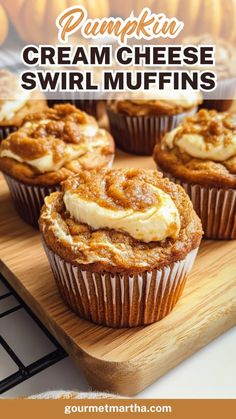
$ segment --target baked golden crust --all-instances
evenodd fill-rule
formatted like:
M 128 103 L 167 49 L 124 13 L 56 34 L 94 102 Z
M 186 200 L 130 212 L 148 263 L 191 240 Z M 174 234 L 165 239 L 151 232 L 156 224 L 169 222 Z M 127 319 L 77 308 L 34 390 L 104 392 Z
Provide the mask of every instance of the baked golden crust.
M 114 112 L 125 114 L 131 116 L 148 116 L 155 115 L 159 116 L 164 115 L 174 115 L 182 113 L 192 109 L 202 103 L 202 99 L 200 97 L 194 101 L 190 104 L 186 105 L 178 103 L 174 100 L 161 100 L 163 99 L 155 100 L 113 100 L 108 103 L 108 107 Z
M 107 208 L 114 211 L 125 209 L 132 209 L 136 211 L 142 211 L 147 209 L 156 204 L 159 198 L 157 191 L 153 187 L 158 188 L 160 181 L 158 176 L 153 176 L 153 171 L 148 171 L 124 169 L 122 170 L 117 169 L 107 170 L 105 169 L 100 171 L 99 176 L 94 174 L 96 172 L 80 171 L 76 176 L 68 178 L 62 185 L 63 192 L 68 191 L 87 201 L 94 202 L 103 208 Z
M 112 138 L 107 131 L 99 129 L 98 125 L 95 119 L 69 104 L 57 105 L 53 108 L 47 108 L 42 112 L 29 115 L 24 119 L 24 123 L 19 130 L 9 135 L 7 139 L 2 142 L 0 149 L 0 169 L 9 175 L 27 184 L 42 185 L 53 185 L 58 184 L 69 176 L 78 172 L 81 168 L 86 169 L 90 169 L 106 167 L 113 160 L 114 150 L 114 143 Z M 38 160 L 43 159 L 49 156 L 52 160 L 52 166 L 43 169 L 37 165 Z M 87 130 L 92 129 L 92 136 Z
M 82 269 L 94 271 L 125 272 L 130 274 L 150 270 L 168 265 L 178 260 L 184 259 L 189 252 L 198 247 L 202 236 L 201 222 L 193 209 L 190 199 L 181 187 L 163 178 L 160 172 L 141 169 L 120 170 L 108 171 L 108 176 L 111 174 L 117 177 L 137 177 L 138 181 L 150 182 L 171 196 L 180 214 L 181 227 L 177 239 L 168 238 L 162 241 L 146 243 L 136 240 L 127 233 L 105 228 L 94 230 L 88 225 L 76 222 L 66 210 L 63 198 L 65 191 L 70 185 L 74 185 L 74 180 L 69 179 L 63 186 L 63 192 L 54 193 L 47 197 L 45 205 L 42 209 L 39 224 L 44 240 L 49 248 L 65 260 L 78 266 Z M 127 205 L 126 197 L 120 196 L 120 188 L 115 186 L 112 192 L 112 199 L 109 191 L 107 197 L 115 206 Z M 135 208 L 138 199 L 143 199 L 136 188 L 137 200 L 132 195 L 130 198 Z M 86 175 L 91 177 L 102 176 L 100 172 L 94 171 L 94 173 Z M 144 207 L 147 205 L 144 190 Z M 83 176 L 79 174 L 78 178 L 82 180 Z M 96 186 L 93 192 L 96 198 Z M 139 203 L 138 207 L 143 206 Z
M 222 188 L 236 188 L 236 154 L 226 160 L 220 161 L 215 161 L 210 159 L 198 158 L 191 156 L 176 145 L 176 143 L 184 134 L 199 135 L 203 136 L 206 147 L 211 145 L 227 147 L 232 141 L 236 134 L 236 129 L 235 116 L 230 113 L 219 114 L 215 111 L 209 111 L 202 109 L 197 114 L 192 117 L 188 117 L 178 129 L 173 141 L 173 147 L 170 148 L 167 143 L 166 136 L 162 139 L 161 143 L 156 145 L 154 151 L 154 159 L 161 170 L 177 179 L 191 183 Z M 217 121 L 218 115 L 221 115 L 221 119 Z

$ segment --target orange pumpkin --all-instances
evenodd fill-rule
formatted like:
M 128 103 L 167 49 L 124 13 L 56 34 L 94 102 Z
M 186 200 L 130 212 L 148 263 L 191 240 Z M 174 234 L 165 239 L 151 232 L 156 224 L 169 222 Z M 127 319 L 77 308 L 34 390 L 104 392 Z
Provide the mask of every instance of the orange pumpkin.
M 8 19 L 5 11 L 1 4 L 0 5 L 0 45 L 3 44 L 8 34 Z
M 16 0 L 12 1 L 6 0 L 0 0 L 5 7 L 20 37 L 25 41 L 29 43 L 48 43 L 56 40 L 58 31 L 55 23 L 57 17 L 62 11 L 71 6 L 84 6 L 86 9 L 90 18 L 98 18 L 110 15 L 109 14 L 109 7 L 108 0 Z
M 184 36 L 189 35 L 193 35 L 209 33 L 215 36 L 219 36 L 232 41 L 236 39 L 236 0 L 128 0 L 119 2 L 114 0 L 110 0 L 111 13 L 114 15 L 128 17 L 133 9 L 135 15 L 138 15 L 143 7 L 149 7 L 154 13 L 164 13 L 169 17 L 175 16 L 185 22 L 185 27 L 183 32 Z

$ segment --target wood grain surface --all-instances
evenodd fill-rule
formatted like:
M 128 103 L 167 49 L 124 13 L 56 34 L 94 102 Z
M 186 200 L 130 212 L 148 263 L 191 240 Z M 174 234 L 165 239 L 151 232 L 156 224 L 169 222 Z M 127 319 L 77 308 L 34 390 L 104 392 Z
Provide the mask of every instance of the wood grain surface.
M 235 241 L 203 241 L 193 271 L 189 278 L 183 295 L 173 312 L 158 323 L 142 328 L 117 330 L 94 325 L 89 322 L 80 319 L 67 308 L 59 296 L 56 286 L 40 241 L 39 233 L 24 223 L 17 215 L 14 209 L 4 180 L 0 176 L 0 271 L 72 357 L 85 374 L 90 385 L 94 388 L 127 395 L 138 393 L 172 368 L 228 329 L 236 324 L 236 250 Z M 114 166 L 155 167 L 151 157 L 132 157 L 119 152 Z

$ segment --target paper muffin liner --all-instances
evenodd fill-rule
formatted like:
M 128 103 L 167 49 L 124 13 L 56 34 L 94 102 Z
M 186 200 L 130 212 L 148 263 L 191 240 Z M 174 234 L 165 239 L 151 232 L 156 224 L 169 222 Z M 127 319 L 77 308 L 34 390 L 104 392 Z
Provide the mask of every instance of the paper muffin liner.
M 13 202 L 17 212 L 23 220 L 34 227 L 38 227 L 38 220 L 40 215 L 40 211 L 44 203 L 44 198 L 51 193 L 59 190 L 60 189 L 59 185 L 51 186 L 28 185 L 13 178 L 5 174 L 4 175 L 5 179 L 8 185 Z
M 232 189 L 227 189 L 203 186 L 198 184 L 190 184 L 175 178 L 168 173 L 164 173 L 164 176 L 168 177 L 172 181 L 182 186 L 191 199 L 194 208 L 201 220 L 205 238 L 212 239 L 220 239 L 224 240 L 229 239 L 236 239 L 236 190 Z
M 0 126 L 0 142 L 6 138 L 7 138 L 10 133 L 11 135 L 11 133 L 16 131 L 19 128 L 15 126 Z
M 104 272 L 92 272 L 84 270 L 64 260 L 48 248 L 43 240 L 43 244 L 59 291 L 63 299 L 70 308 L 81 318 L 91 321 L 96 324 L 117 328 L 142 326 L 153 323 L 162 319 L 173 309 L 181 295 L 186 281 L 187 275 L 191 269 L 197 254 L 198 249 L 192 250 L 185 259 L 174 263 L 161 269 L 156 269 L 142 273 L 138 273 L 134 275 Z
M 218 112 L 222 112 L 226 111 L 231 107 L 235 93 L 236 89 L 236 78 L 231 78 L 229 79 L 218 80 L 217 83 L 217 88 L 211 93 L 206 93 L 204 98 L 203 105 L 202 103 L 201 108 L 214 109 L 218 111 Z M 227 99 L 227 98 L 231 98 L 232 99 Z
M 117 147 L 128 153 L 144 155 L 152 155 L 155 144 L 159 141 L 166 132 L 170 131 L 180 124 L 185 117 L 192 115 L 196 112 L 197 108 L 194 108 L 186 112 L 180 114 L 165 116 L 166 115 L 138 116 L 131 116 L 116 112 L 115 112 L 109 108 L 107 110 L 110 126 L 111 133 L 115 140 Z

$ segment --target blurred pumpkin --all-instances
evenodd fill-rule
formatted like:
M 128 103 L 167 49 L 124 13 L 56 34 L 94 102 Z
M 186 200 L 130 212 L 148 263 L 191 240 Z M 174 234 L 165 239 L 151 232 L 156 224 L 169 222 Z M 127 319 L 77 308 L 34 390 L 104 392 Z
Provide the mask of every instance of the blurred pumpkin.
M 86 9 L 90 18 L 101 18 L 109 15 L 109 5 L 108 0 L 16 0 L 12 1 L 6 0 L 1 0 L 1 2 L 5 7 L 19 36 L 25 41 L 31 43 L 48 43 L 56 40 L 58 31 L 55 23 L 58 16 L 65 9 L 72 6 L 84 6 Z
M 3 44 L 8 34 L 8 19 L 5 11 L 1 4 L 0 5 L 0 45 Z
M 165 13 L 169 17 L 176 17 L 184 22 L 185 24 L 183 35 L 194 35 L 206 33 L 209 33 L 215 36 L 219 36 L 231 41 L 236 40 L 236 0 L 128 0 L 122 1 L 110 0 L 111 14 L 118 16 L 128 17 L 132 10 L 136 16 L 138 15 L 144 7 L 149 7 L 153 13 Z
M 133 10 L 134 14 L 137 14 L 138 12 L 139 7 L 137 6 L 137 2 L 140 0 L 119 0 L 121 1 L 114 0 L 110 0 L 110 3 L 111 15 L 117 17 L 128 17 L 131 13 Z M 148 7 L 147 5 L 145 6 L 143 5 L 143 7 Z M 146 4 L 149 1 L 147 0 Z

